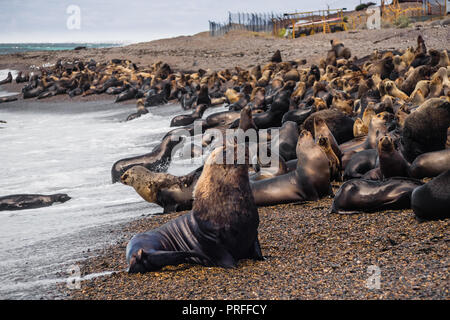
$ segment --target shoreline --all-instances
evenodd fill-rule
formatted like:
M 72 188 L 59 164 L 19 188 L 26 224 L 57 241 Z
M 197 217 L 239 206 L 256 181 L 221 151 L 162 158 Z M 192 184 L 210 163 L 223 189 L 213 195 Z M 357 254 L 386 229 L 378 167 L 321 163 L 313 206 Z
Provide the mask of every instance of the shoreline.
M 94 59 L 98 62 L 105 62 L 114 58 L 121 59 L 128 59 L 135 63 L 142 69 L 147 68 L 157 61 L 162 61 L 169 64 L 174 71 L 206 69 L 217 70 L 238 66 L 248 68 L 258 64 L 265 63 L 278 48 L 281 52 L 283 60 L 306 59 L 308 65 L 318 62 L 320 58 L 324 57 L 329 49 L 330 39 L 337 39 L 343 43 L 352 50 L 352 54 L 361 57 L 370 54 L 375 50 L 402 49 L 416 45 L 417 36 L 421 34 L 429 47 L 437 50 L 450 49 L 447 42 L 450 32 L 448 25 L 436 25 L 428 23 L 417 23 L 413 26 L 404 29 L 390 28 L 378 30 L 355 30 L 326 34 L 322 33 L 295 39 L 282 39 L 268 34 L 245 31 L 231 31 L 226 36 L 211 37 L 207 31 L 191 36 L 183 36 L 133 44 L 120 47 L 104 48 L 96 48 L 76 51 L 72 50 L 64 51 L 37 51 L 0 55 L 0 69 L 14 69 L 20 71 L 29 71 L 29 66 L 40 66 L 46 63 L 55 63 L 58 59 L 67 60 L 79 59 L 84 60 Z

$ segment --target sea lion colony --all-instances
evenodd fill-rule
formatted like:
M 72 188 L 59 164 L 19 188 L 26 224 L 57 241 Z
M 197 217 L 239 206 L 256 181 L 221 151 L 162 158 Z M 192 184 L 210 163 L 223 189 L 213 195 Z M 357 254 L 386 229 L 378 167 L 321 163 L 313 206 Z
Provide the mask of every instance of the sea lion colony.
M 193 123 L 196 119 L 202 123 L 202 133 L 211 128 L 222 130 L 241 127 L 244 121 L 246 128 L 268 129 L 268 144 L 278 144 L 280 165 L 269 170 L 270 174 L 250 174 L 251 200 L 258 206 L 290 202 L 313 201 L 325 196 L 332 196 L 331 181 L 346 181 L 336 194 L 330 211 L 334 213 L 373 212 L 389 208 L 402 209 L 412 207 L 419 220 L 449 218 L 450 186 L 448 179 L 450 164 L 450 62 L 446 51 L 428 50 L 423 39 L 419 35 L 416 48 L 378 52 L 362 58 L 352 57 L 349 49 L 333 39 L 327 55 L 317 66 L 305 67 L 306 60 L 282 61 L 280 51 L 276 52 L 269 63 L 246 70 L 239 67 L 217 71 L 201 70 L 194 72 L 172 71 L 169 65 L 157 62 L 148 70 L 141 70 L 129 60 L 113 60 L 107 63 L 83 62 L 63 63 L 59 60 L 53 68 L 41 70 L 41 75 L 20 75 L 16 81 L 29 81 L 23 90 L 23 98 L 43 98 L 59 94 L 84 95 L 104 93 L 117 95 L 116 101 L 137 99 L 137 113 L 130 115 L 128 121 L 148 112 L 147 107 L 178 101 L 184 110 L 193 109 L 193 114 L 175 117 L 170 125 L 179 127 L 167 133 L 160 144 L 149 154 L 117 161 L 112 167 L 112 180 L 132 186 L 146 200 L 163 206 L 165 212 L 189 209 L 196 206 L 195 190 L 204 173 L 201 168 L 183 177 L 174 177 L 165 173 L 171 160 L 171 151 L 181 140 L 172 141 L 172 136 L 182 129 L 193 134 Z M 205 109 L 227 102 L 229 111 L 214 113 L 202 120 Z M 133 248 L 135 257 L 127 256 L 135 264 L 149 255 L 144 248 Z M 200 261 L 198 253 L 174 257 L 177 264 L 181 261 Z M 214 140 L 205 134 L 200 148 L 213 144 Z M 270 132 L 274 129 L 280 129 L 280 138 L 272 142 Z M 224 196 L 230 202 L 237 196 L 235 189 L 231 198 Z M 424 185 L 423 178 L 435 178 Z M 133 270 L 151 270 L 142 266 Z M 214 206 L 209 211 L 220 210 Z

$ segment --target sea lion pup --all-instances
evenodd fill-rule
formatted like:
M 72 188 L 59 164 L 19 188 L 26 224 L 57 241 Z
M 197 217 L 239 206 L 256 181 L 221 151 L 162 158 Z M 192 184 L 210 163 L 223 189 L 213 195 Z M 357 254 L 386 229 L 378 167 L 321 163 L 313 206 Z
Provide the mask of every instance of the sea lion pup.
M 427 100 L 414 111 L 406 117 L 404 126 L 402 132 L 402 139 L 401 150 L 403 155 L 408 162 L 413 162 L 416 157 L 423 153 L 441 150 L 445 148 L 447 137 L 447 131 L 450 121 L 450 102 L 443 99 L 435 98 Z
M 158 270 L 167 265 L 177 265 L 183 263 L 194 263 L 206 266 L 214 266 L 228 268 L 235 267 L 240 259 L 248 259 L 263 260 L 258 238 L 259 215 L 250 188 L 247 164 L 223 164 L 222 160 L 226 158 L 226 149 L 221 147 L 214 150 L 206 161 L 201 175 L 194 190 L 194 199 L 192 211 L 169 222 L 159 228 L 136 235 L 128 243 L 126 251 L 126 259 L 129 265 L 128 273 L 140 273 Z
M 379 139 L 378 146 L 378 152 L 380 167 L 383 177 L 388 178 L 396 176 L 399 177 L 408 177 L 409 166 L 399 151 L 396 150 L 394 143 L 391 137 L 385 135 Z
M 450 196 L 449 198 L 450 190 L 450 170 L 448 170 L 424 185 L 417 188 L 413 191 L 411 198 L 411 206 L 414 212 L 416 219 L 420 221 L 445 219 L 450 217 Z
M 317 144 L 321 147 L 323 151 L 327 156 L 329 160 L 330 175 L 330 179 L 336 181 L 342 181 L 342 179 L 340 161 L 332 149 L 330 141 L 328 137 L 321 134 L 317 136 L 316 140 Z
M 156 204 L 163 207 L 164 213 L 174 212 L 188 210 L 192 209 L 193 193 L 194 188 L 204 167 L 201 167 L 184 176 L 176 176 L 166 173 L 153 172 L 142 166 L 134 166 L 126 171 L 119 180 L 124 184 L 133 187 L 142 198 L 148 202 Z
M 123 173 L 135 165 L 140 165 L 152 171 L 159 172 L 163 172 L 167 170 L 170 164 L 173 149 L 183 140 L 183 137 L 171 134 L 164 137 L 161 143 L 156 146 L 150 153 L 142 155 L 127 158 L 119 160 L 113 164 L 111 171 L 112 183 L 118 182 Z
M 50 206 L 54 203 L 57 202 L 63 203 L 71 199 L 67 194 L 54 194 L 50 195 L 30 194 L 18 194 L 14 195 L 11 195 L 0 197 L 0 211 L 7 210 L 17 210 L 30 209 Z
M 330 174 L 328 157 L 314 141 L 312 134 L 308 131 L 302 129 L 297 145 L 297 157 L 298 161 L 296 170 L 283 175 L 268 179 L 254 182 L 251 185 L 255 203 L 259 206 L 263 206 L 303 201 L 313 201 L 317 200 L 321 197 L 331 194 Z
M 0 81 L 0 85 L 7 84 L 7 83 L 11 83 L 13 79 L 11 72 L 8 72 L 8 73 L 7 77 L 3 80 Z
M 126 121 L 130 121 L 135 119 L 138 118 L 144 114 L 147 114 L 149 111 L 145 108 L 144 104 L 145 104 L 143 99 L 138 99 L 137 102 L 137 112 L 129 115 L 126 120 Z
M 377 181 L 361 179 L 355 179 L 345 182 L 339 189 L 334 198 L 330 213 L 348 214 L 352 214 L 364 212 L 373 212 L 391 209 L 406 209 L 411 207 L 411 195 L 414 189 L 422 185 L 421 181 L 409 178 L 400 178 L 396 177 L 381 181 Z
M 198 104 L 196 108 L 191 114 L 183 115 L 179 115 L 175 117 L 171 120 L 170 127 L 180 126 L 184 126 L 188 125 L 192 123 L 196 120 L 201 118 L 208 107 L 208 105 L 204 104 Z
M 438 176 L 440 174 L 450 169 L 450 149 L 443 149 L 445 150 L 436 151 L 422 154 L 417 157 L 411 165 L 410 169 L 410 173 L 411 177 L 422 179 L 421 178 L 429 177 L 429 178 Z

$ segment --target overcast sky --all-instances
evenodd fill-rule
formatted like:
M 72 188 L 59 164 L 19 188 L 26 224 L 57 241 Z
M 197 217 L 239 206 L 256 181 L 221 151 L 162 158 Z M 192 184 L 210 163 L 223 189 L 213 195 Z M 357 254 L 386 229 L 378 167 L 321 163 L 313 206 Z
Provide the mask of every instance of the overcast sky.
M 274 12 L 278 13 L 326 9 L 328 3 L 331 9 L 345 7 L 352 10 L 361 0 L 287 0 L 281 1 L 269 0 L 161 0 L 130 0 L 126 1 L 100 0 L 0 0 L 0 43 L 17 42 L 86 42 L 119 41 L 135 42 L 182 35 L 189 35 L 208 30 L 208 20 L 221 21 L 226 21 L 228 12 Z M 68 29 L 67 20 L 71 15 L 66 12 L 70 5 L 77 5 L 80 9 L 80 29 Z

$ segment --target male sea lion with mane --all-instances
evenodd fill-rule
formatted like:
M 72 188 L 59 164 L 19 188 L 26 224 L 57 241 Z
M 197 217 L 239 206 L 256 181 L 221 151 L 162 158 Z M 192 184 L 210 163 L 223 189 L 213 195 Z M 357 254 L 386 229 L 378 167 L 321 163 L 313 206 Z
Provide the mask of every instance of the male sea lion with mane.
M 194 190 L 194 201 L 192 211 L 171 221 L 156 229 L 135 235 L 127 245 L 126 258 L 129 265 L 129 273 L 139 273 L 158 270 L 167 265 L 177 265 L 183 263 L 191 263 L 228 268 L 236 266 L 238 261 L 242 259 L 252 259 L 259 260 L 263 259 L 258 239 L 259 216 L 250 187 L 247 164 L 223 164 L 221 160 L 226 159 L 226 148 L 220 147 L 213 151 L 206 162 L 202 173 Z

